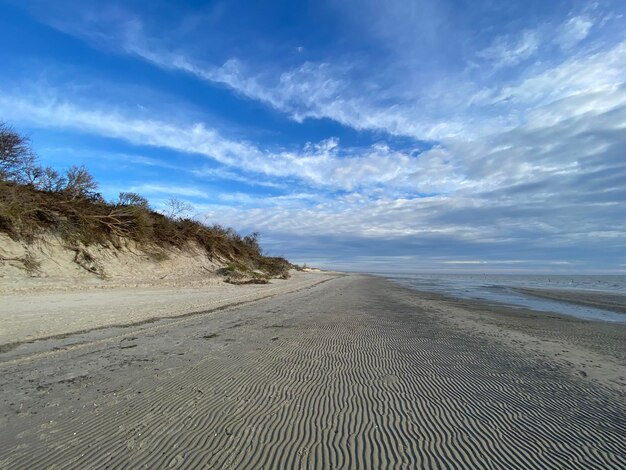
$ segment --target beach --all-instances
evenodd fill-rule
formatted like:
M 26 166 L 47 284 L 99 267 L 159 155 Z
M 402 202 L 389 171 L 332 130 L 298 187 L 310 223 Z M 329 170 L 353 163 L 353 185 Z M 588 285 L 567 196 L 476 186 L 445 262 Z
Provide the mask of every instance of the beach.
M 376 276 L 310 273 L 289 281 L 274 281 L 268 286 L 246 286 L 227 294 L 195 293 L 185 308 L 173 308 L 186 294 L 161 307 L 138 300 L 114 303 L 109 316 L 104 305 L 93 315 L 84 294 L 74 312 L 82 312 L 73 323 L 58 320 L 72 318 L 71 295 L 63 292 L 62 307 L 49 314 L 35 342 L 20 319 L 36 324 L 36 309 L 7 311 L 2 340 L 5 347 L 0 355 L 0 468 L 578 468 L 624 468 L 626 464 L 626 347 L 626 325 L 596 322 L 414 291 Z M 45 298 L 39 293 L 22 295 L 22 305 L 31 298 Z M 114 298 L 115 290 L 97 292 Z M 154 291 L 148 297 L 159 303 Z
M 39 287 L 2 293 L 2 311 L 3 327 L 0 331 L 0 351 L 9 350 L 23 342 L 59 337 L 73 333 L 115 326 L 128 326 L 151 322 L 168 317 L 174 317 L 241 304 L 285 293 L 322 282 L 333 277 L 332 273 L 327 275 L 293 271 L 289 280 L 276 280 L 270 285 L 232 285 L 210 277 L 197 283 L 176 282 L 162 287 L 153 283 L 139 287 L 131 287 L 127 285 L 99 286 L 94 288 L 85 283 L 75 281 L 70 287 L 65 279 L 50 284 L 47 290 L 40 291 Z

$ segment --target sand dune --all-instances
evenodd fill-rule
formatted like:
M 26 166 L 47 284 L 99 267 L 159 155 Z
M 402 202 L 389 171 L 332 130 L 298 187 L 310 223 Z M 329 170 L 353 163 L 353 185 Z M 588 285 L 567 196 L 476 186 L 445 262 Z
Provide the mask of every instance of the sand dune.
M 54 356 L 37 355 L 26 345 L 13 352 L 12 359 L 2 363 L 2 420 L 0 464 L 3 468 L 302 468 L 624 468 L 626 464 L 626 405 L 621 394 L 598 383 L 573 375 L 556 359 L 540 359 L 453 323 L 435 310 L 446 305 L 434 300 L 427 303 L 415 293 L 374 278 L 347 276 L 293 293 L 220 312 L 193 316 L 127 329 L 104 330 L 49 344 L 60 349 Z

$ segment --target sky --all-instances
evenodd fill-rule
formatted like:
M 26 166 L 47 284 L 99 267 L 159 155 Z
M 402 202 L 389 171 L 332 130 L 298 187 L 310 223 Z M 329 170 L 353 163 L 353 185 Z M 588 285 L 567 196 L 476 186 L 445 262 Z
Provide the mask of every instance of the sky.
M 115 199 L 119 191 L 134 191 L 148 198 L 153 207 L 160 210 L 170 197 L 189 202 L 198 220 L 232 226 L 242 233 L 259 232 L 266 252 L 318 267 L 373 272 L 413 272 L 626 273 L 626 5 L 625 1 L 371 0 L 261 1 L 28 1 L 0 0 L 0 119 L 30 137 L 42 163 L 60 168 L 85 164 L 95 176 L 105 199 Z

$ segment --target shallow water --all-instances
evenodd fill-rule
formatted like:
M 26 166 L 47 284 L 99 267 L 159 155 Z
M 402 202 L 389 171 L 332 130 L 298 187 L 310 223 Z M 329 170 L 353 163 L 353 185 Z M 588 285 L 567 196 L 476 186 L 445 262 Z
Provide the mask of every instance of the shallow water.
M 496 275 L 442 274 L 385 274 L 384 276 L 405 286 L 419 290 L 434 292 L 460 298 L 484 300 L 516 307 L 523 307 L 538 311 L 552 312 L 589 320 L 626 323 L 626 314 L 559 301 L 544 299 L 516 292 L 514 288 L 534 288 L 598 292 L 626 295 L 626 276 L 597 276 L 585 275 L 575 276 L 553 275 Z

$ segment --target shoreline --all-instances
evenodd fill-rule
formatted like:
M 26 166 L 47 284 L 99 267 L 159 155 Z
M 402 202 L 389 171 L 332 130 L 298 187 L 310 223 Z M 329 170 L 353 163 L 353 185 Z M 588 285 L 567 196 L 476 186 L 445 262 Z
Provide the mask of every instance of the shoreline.
M 454 311 L 455 315 L 447 315 L 448 319 L 456 326 L 472 323 L 474 328 L 490 335 L 515 337 L 516 347 L 541 354 L 561 355 L 557 348 L 565 341 L 569 348 L 578 348 L 568 365 L 576 374 L 586 374 L 587 359 L 592 356 L 595 361 L 607 360 L 623 373 L 610 373 L 591 370 L 590 375 L 620 389 L 626 386 L 626 349 L 620 345 L 626 343 L 626 324 L 609 322 L 596 319 L 585 319 L 560 313 L 540 311 L 478 299 L 465 299 L 446 294 L 414 289 L 379 275 L 322 271 L 302 273 L 297 272 L 288 280 L 273 280 L 269 285 L 251 285 L 237 286 L 226 284 L 198 287 L 167 286 L 129 287 L 113 287 L 105 289 L 79 289 L 75 291 L 18 292 L 3 296 L 5 309 L 13 312 L 3 318 L 4 331 L 0 335 L 0 359 L 10 359 L 14 349 L 28 346 L 27 350 L 37 351 L 45 348 L 47 343 L 55 343 L 108 329 L 126 329 L 234 308 L 314 287 L 319 284 L 344 276 L 366 278 L 382 281 L 414 295 L 418 303 L 425 301 L 430 309 L 433 301 Z
M 416 305 L 425 308 L 432 308 L 434 301 L 436 310 L 455 328 L 470 329 L 483 335 L 488 341 L 497 341 L 508 347 L 516 349 L 523 353 L 549 360 L 558 360 L 563 368 L 568 370 L 571 374 L 591 379 L 626 394 L 626 324 L 578 318 L 573 316 L 551 312 L 536 311 L 528 308 L 510 306 L 478 299 L 464 299 L 433 292 L 416 290 L 393 283 L 400 288 L 416 293 Z
M 626 294 L 603 292 L 576 290 L 537 288 L 512 288 L 512 290 L 526 295 L 584 306 L 618 313 L 626 313 Z
M 566 318 L 573 318 L 590 322 L 600 322 L 614 324 L 626 324 L 626 315 L 615 317 L 614 313 L 621 314 L 626 314 L 626 294 L 604 291 L 589 291 L 577 289 L 531 288 L 506 286 L 512 291 L 532 299 L 542 299 L 570 306 L 586 307 L 597 311 L 597 316 L 589 316 L 573 313 L 568 313 L 551 310 L 549 306 L 545 306 L 545 310 L 501 300 L 492 300 L 485 298 L 471 298 L 438 291 L 423 289 L 418 286 L 413 286 L 402 283 L 399 278 L 389 277 L 382 275 L 369 275 L 388 280 L 403 287 L 430 295 L 440 296 L 441 298 L 479 303 L 497 308 L 502 307 L 519 310 L 531 311 L 548 315 L 556 315 Z

